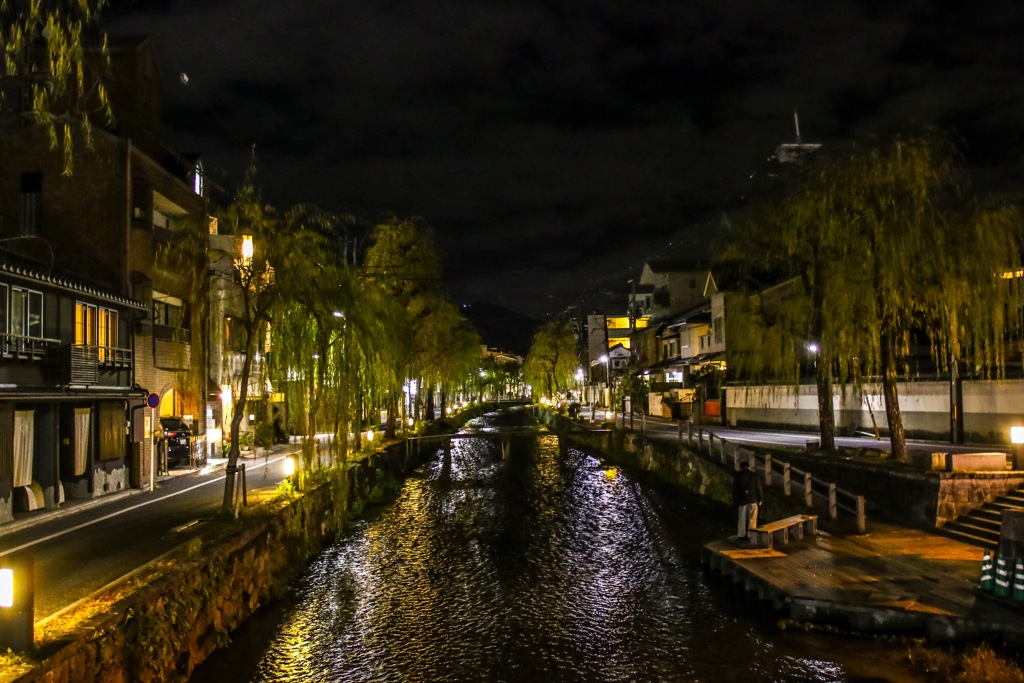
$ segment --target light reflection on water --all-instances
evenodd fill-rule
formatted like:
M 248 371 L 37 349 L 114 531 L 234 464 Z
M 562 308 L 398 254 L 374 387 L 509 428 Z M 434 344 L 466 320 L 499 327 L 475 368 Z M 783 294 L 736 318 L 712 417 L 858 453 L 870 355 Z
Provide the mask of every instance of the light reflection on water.
M 281 607 L 241 633 L 226 654 L 217 654 L 194 675 L 194 681 L 234 680 L 277 681 L 759 681 L 913 680 L 878 676 L 886 664 L 846 653 L 847 664 L 836 663 L 844 651 L 837 638 L 782 634 L 743 613 L 750 606 L 729 596 L 727 587 L 709 585 L 699 563 L 699 547 L 729 529 L 729 512 L 683 496 L 647 490 L 622 471 L 612 478 L 594 458 L 571 449 L 560 459 L 555 437 L 515 438 L 510 459 L 502 461 L 500 445 L 483 439 L 454 440 L 449 476 L 439 456 L 407 481 L 393 506 L 317 558 Z

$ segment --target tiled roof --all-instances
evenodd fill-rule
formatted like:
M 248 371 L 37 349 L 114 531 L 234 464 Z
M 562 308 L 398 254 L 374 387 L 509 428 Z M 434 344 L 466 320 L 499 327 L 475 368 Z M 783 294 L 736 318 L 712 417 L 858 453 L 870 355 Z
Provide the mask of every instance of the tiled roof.
M 146 310 L 146 305 L 140 302 L 67 275 L 63 275 L 26 262 L 21 262 L 8 255 L 0 258 L 0 273 L 5 273 L 74 292 L 88 295 L 95 298 L 127 307 Z

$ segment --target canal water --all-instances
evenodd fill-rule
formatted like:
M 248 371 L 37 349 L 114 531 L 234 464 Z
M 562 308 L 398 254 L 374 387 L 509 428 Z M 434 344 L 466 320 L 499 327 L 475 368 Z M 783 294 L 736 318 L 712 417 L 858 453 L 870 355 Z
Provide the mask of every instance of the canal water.
M 704 574 L 700 559 L 701 545 L 734 529 L 732 509 L 646 482 L 575 449 L 561 456 L 554 436 L 514 438 L 509 458 L 503 460 L 499 443 L 483 439 L 456 440 L 448 468 L 440 452 L 403 484 L 396 499 L 316 558 L 284 599 L 260 613 L 194 673 L 194 682 L 260 681 L 917 681 L 905 665 L 907 645 L 892 641 L 780 628 L 775 616 L 762 611 L 732 587 Z M 488 415 L 469 427 L 483 430 L 527 415 L 526 411 Z

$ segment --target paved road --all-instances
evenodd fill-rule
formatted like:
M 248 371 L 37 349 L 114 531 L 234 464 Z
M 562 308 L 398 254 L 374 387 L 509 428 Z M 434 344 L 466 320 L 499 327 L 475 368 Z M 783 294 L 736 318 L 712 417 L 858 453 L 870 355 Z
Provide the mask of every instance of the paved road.
M 176 474 L 160 479 L 154 492 L 133 491 L 83 503 L 76 502 L 57 512 L 29 513 L 30 525 L 19 519 L 6 528 L 0 526 L 0 557 L 22 551 L 30 553 L 35 563 L 36 578 L 35 617 L 37 621 L 54 613 L 185 542 L 200 532 L 204 522 L 219 511 L 223 495 L 224 471 L 222 466 Z M 285 456 L 298 447 L 280 446 L 266 457 L 245 459 L 248 490 L 275 486 L 284 478 L 283 465 Z

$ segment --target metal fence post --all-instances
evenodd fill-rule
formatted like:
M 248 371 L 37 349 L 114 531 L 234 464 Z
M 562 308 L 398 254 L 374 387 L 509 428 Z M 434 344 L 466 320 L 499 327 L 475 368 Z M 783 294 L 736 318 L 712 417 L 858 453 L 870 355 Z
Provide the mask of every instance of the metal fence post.
M 804 488 L 805 504 L 807 508 L 813 507 L 813 480 L 811 472 L 804 472 Z
M 791 479 L 790 464 L 787 462 L 783 464 L 783 489 L 784 495 L 789 496 L 791 495 Z
M 828 495 L 829 515 L 831 520 L 835 520 L 837 517 L 837 506 L 836 487 L 835 483 L 828 483 Z

